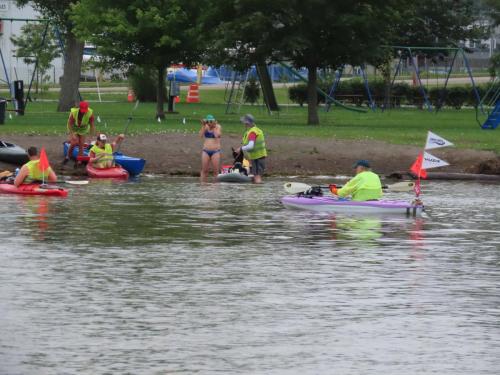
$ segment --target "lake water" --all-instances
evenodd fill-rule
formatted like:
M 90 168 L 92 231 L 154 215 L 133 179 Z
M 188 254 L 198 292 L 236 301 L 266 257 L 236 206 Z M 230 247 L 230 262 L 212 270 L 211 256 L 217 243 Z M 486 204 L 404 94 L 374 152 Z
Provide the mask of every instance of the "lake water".
M 72 189 L 67 199 L 0 195 L 1 234 L 0 255 L 0 374 L 385 374 L 475 374 L 500 374 L 500 188 L 494 184 L 434 182 L 424 185 L 425 218 L 349 216 L 308 213 L 284 209 L 279 201 L 284 180 L 268 180 L 263 186 L 212 184 L 200 186 L 195 179 L 144 177 L 139 181 L 126 183 L 96 182 Z M 394 193 L 388 196 L 410 198 L 410 194 Z

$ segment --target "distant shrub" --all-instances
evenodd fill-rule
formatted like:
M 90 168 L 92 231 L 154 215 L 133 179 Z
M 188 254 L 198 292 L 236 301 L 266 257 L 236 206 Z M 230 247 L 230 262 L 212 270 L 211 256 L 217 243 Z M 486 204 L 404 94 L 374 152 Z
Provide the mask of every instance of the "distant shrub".
M 137 99 L 143 102 L 156 102 L 156 89 L 157 91 L 156 75 L 157 75 L 156 71 L 148 67 L 139 67 L 135 66 L 129 73 L 128 77 L 129 81 L 129 85 L 132 89 Z
M 245 102 L 249 103 L 254 104 L 259 100 L 260 94 L 260 86 L 255 77 L 251 77 L 245 86 L 244 93 L 244 98 Z
M 289 99 L 293 102 L 298 104 L 302 107 L 307 101 L 307 86 L 304 84 L 297 84 L 299 85 L 291 86 L 289 89 Z

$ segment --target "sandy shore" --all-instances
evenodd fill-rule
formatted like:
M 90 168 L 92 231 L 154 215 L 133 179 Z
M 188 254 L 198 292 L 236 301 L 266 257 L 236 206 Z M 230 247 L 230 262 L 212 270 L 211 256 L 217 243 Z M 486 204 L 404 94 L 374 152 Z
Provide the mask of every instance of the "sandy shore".
M 395 171 L 407 171 L 420 150 L 413 146 L 393 145 L 378 141 L 352 141 L 329 139 L 285 137 L 272 136 L 267 139 L 269 154 L 266 171 L 270 175 L 352 175 L 352 163 L 360 158 L 370 160 L 376 172 L 387 175 Z M 174 134 L 142 135 L 128 138 L 124 141 L 121 151 L 128 155 L 141 157 L 147 160 L 144 173 L 179 175 L 199 175 L 202 140 L 195 134 Z M 495 164 L 499 160 L 495 152 L 444 148 L 432 151 L 434 155 L 442 158 L 450 163 L 450 167 L 440 168 L 439 172 L 459 172 L 484 173 L 480 166 Z M 72 163 L 63 168 L 60 164 L 62 160 L 62 143 L 65 137 L 55 136 L 40 136 L 13 135 L 2 136 L 2 140 L 15 143 L 25 148 L 33 145 L 45 147 L 50 161 L 55 170 L 62 174 L 79 174 L 84 171 L 74 171 Z M 231 146 L 237 147 L 241 137 L 228 135 L 223 138 L 223 164 L 232 164 Z M 13 165 L 0 164 L 0 170 L 8 169 L 13 170 Z M 493 170 L 488 173 L 499 172 Z

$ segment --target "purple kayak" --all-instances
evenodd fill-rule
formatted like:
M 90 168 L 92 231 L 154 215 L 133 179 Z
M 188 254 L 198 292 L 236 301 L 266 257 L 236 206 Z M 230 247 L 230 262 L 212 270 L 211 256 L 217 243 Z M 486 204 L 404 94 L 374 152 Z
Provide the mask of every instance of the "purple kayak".
M 421 216 L 423 209 L 423 205 L 415 205 L 406 201 L 394 200 L 359 201 L 345 200 L 340 200 L 334 197 L 314 196 L 310 197 L 298 196 L 286 196 L 282 198 L 282 202 L 285 207 L 292 208 L 302 209 L 321 212 L 350 213 L 398 214 L 402 214 L 410 216 Z

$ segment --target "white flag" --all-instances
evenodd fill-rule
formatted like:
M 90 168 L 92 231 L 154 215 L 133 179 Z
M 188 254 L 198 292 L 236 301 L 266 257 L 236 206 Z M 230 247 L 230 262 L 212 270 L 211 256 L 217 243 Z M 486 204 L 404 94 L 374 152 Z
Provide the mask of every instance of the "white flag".
M 439 167 L 447 166 L 450 164 L 445 161 L 438 158 L 426 152 L 424 152 L 424 159 L 422 165 L 422 169 L 429 169 Z
M 451 146 L 454 144 L 437 135 L 429 131 L 428 130 L 428 134 L 426 143 L 425 148 L 426 150 L 431 149 L 433 149 L 443 147 Z

